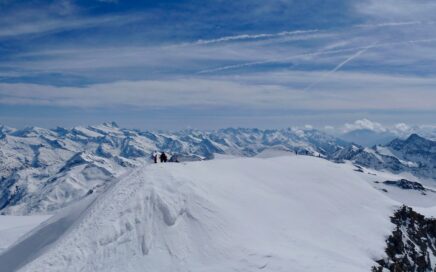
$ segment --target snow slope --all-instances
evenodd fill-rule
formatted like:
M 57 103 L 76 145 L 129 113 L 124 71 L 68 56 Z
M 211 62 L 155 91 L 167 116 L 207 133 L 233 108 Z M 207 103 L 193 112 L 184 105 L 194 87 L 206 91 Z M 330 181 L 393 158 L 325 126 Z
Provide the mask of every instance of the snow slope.
M 38 225 L 49 218 L 50 216 L 39 215 L 41 216 L 0 216 L 0 253 L 15 242 L 22 236 L 26 233 L 33 229 Z
M 385 239 L 393 227 L 389 219 L 397 204 L 367 182 L 349 164 L 336 164 L 323 159 L 305 156 L 284 156 L 273 158 L 239 158 L 175 164 L 150 165 L 134 171 L 108 189 L 79 216 L 68 230 L 61 234 L 52 244 L 40 249 L 36 254 L 41 256 L 23 267 L 20 271 L 133 271 L 336 271 L 369 271 L 375 260 L 384 255 Z M 5 272 L 14 270 L 24 264 L 27 260 L 16 260 L 17 266 L 9 266 Z M 0 257 L 0 267 L 4 267 L 5 259 Z M 41 232 L 35 231 L 33 236 L 40 236 Z M 7 251 L 14 251 L 19 244 Z
M 75 222 L 80 221 L 79 218 L 83 215 L 86 210 L 96 198 L 96 194 L 87 196 L 87 197 L 61 210 L 58 213 L 42 223 L 36 228 L 23 236 L 12 246 L 0 255 L 0 265 L 1 271 L 17 271 L 18 268 L 42 255 L 45 251 L 48 248 L 70 229 L 70 228 Z

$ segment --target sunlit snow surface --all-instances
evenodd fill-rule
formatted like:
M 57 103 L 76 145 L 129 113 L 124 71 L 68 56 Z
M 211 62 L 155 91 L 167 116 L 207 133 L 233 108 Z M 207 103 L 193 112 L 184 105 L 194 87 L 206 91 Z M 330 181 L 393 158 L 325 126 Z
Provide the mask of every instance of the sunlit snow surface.
M 5 259 L 0 256 L 0 266 L 11 271 L 25 264 L 21 271 L 256 271 L 369 271 L 375 259 L 382 257 L 386 238 L 392 228 L 389 218 L 399 203 L 392 200 L 384 193 L 375 188 L 348 164 L 337 164 L 318 158 L 302 156 L 283 156 L 274 158 L 239 158 L 187 163 L 150 165 L 133 171 L 100 195 L 96 200 L 64 212 L 57 218 L 74 218 L 73 222 L 66 227 L 52 218 L 45 227 L 33 232 L 27 239 L 34 239 L 54 226 L 67 228 L 71 226 L 67 231 L 60 231 L 59 238 L 50 245 L 40 248 L 32 256 L 40 256 L 29 263 L 18 251 L 15 255 L 15 263 L 5 267 Z

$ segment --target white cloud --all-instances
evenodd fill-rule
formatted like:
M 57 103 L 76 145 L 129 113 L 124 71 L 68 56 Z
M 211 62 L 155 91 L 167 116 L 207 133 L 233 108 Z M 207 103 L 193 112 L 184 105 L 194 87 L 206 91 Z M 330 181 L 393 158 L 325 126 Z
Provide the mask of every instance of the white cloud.
M 399 123 L 395 125 L 394 126 L 393 128 L 397 131 L 402 133 L 406 132 L 410 132 L 411 128 L 410 126 L 404 123 Z
M 385 125 L 378 122 L 373 121 L 366 119 L 357 120 L 352 123 L 347 123 L 342 126 L 338 128 L 331 126 L 325 126 L 324 131 L 328 132 L 326 133 L 338 134 L 338 132 L 345 133 L 350 132 L 356 130 L 365 129 L 373 131 L 379 133 L 389 133 L 397 137 L 402 138 L 406 138 L 412 134 L 416 133 L 426 138 L 436 140 L 436 125 L 414 125 L 412 126 L 402 122 L 396 124 L 390 125 Z
M 345 133 L 348 132 L 356 130 L 364 129 L 369 130 L 376 132 L 386 132 L 386 128 L 381 124 L 380 123 L 371 121 L 367 119 L 360 119 L 362 120 L 357 120 L 353 123 L 346 123 L 344 126 L 343 130 Z

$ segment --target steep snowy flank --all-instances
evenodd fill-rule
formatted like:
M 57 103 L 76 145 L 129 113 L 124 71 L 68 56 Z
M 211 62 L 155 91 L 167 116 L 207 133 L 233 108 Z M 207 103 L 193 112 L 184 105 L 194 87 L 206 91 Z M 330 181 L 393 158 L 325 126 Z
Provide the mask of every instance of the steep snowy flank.
M 211 159 L 217 154 L 228 154 L 240 156 L 253 156 L 267 149 L 289 151 L 296 153 L 328 157 L 348 144 L 315 130 L 286 129 L 278 130 L 238 129 L 226 129 L 214 131 L 204 131 L 188 130 L 171 133 L 132 130 L 119 128 L 115 123 L 106 123 L 101 125 L 85 127 L 76 127 L 71 129 L 59 128 L 52 130 L 32 127 L 20 130 L 0 126 L 0 214 L 30 214 L 52 212 L 69 204 L 85 196 L 91 191 L 97 193 L 101 191 L 121 174 L 148 161 L 152 152 L 156 150 L 177 154 L 180 161 Z
M 100 196 L 54 243 L 34 254 L 41 256 L 23 267 L 20 271 L 106 271 L 304 271 L 369 271 L 384 255 L 385 239 L 394 227 L 389 219 L 397 204 L 375 189 L 351 165 L 345 164 L 335 164 L 326 160 L 307 156 L 290 156 L 264 159 L 260 158 L 238 158 L 176 164 L 150 165 L 132 172 Z M 21 260 L 15 260 L 14 265 L 7 266 L 7 260 L 0 258 L 0 266 L 10 272 L 27 262 L 24 255 L 16 254 Z M 45 234 L 37 231 L 27 239 Z M 18 244 L 7 252 L 17 250 Z

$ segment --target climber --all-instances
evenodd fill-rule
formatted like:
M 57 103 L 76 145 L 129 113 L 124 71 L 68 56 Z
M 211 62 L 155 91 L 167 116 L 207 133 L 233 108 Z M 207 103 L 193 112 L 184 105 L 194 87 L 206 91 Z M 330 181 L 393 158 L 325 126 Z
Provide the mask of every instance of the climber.
M 154 151 L 152 155 L 152 157 L 154 161 L 154 163 L 157 163 L 158 157 L 159 155 L 157 151 Z
M 166 161 L 167 163 L 167 159 L 168 159 L 166 154 L 164 153 L 166 152 L 162 152 L 160 156 L 160 161 L 165 163 Z

